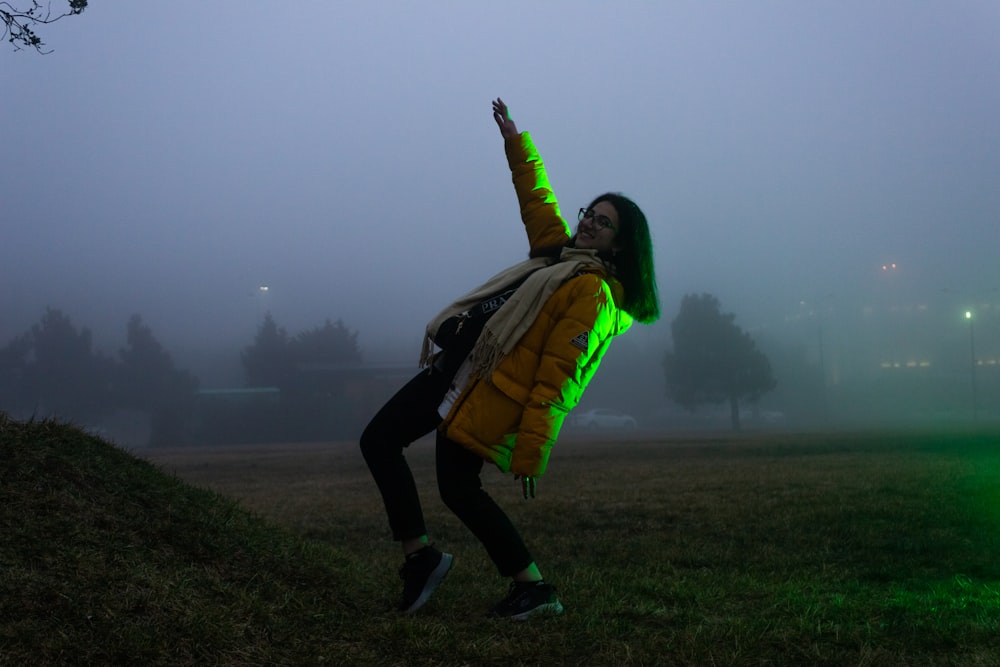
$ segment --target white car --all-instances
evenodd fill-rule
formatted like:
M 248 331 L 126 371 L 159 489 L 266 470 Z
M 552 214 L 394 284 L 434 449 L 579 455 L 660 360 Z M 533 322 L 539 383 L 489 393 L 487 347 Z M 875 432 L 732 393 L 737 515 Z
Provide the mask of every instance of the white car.
M 637 423 L 634 417 L 609 409 L 591 409 L 578 415 L 575 422 L 577 426 L 590 429 L 616 429 L 635 430 L 637 427 Z

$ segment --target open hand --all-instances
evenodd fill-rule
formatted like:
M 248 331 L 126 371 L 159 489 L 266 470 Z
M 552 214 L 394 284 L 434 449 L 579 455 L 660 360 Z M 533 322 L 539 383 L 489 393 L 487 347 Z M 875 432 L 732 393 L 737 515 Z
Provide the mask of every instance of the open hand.
M 518 135 L 518 131 L 514 122 L 510 117 L 510 113 L 506 104 L 499 98 L 492 102 L 493 110 L 493 115 L 496 122 L 504 139 L 510 138 Z

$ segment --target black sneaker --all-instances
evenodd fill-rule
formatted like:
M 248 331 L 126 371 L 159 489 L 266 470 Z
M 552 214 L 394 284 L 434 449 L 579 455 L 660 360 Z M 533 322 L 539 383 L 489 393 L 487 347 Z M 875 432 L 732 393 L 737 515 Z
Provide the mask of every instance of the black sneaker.
M 407 614 L 415 611 L 425 604 L 431 595 L 444 578 L 452 566 L 453 558 L 451 554 L 441 552 L 432 546 L 428 545 L 406 556 L 404 564 L 400 569 L 399 574 L 404 583 L 402 599 L 399 606 L 399 610 Z
M 564 610 L 557 597 L 555 587 L 542 581 L 537 582 L 512 582 L 507 596 L 493 607 L 486 616 L 497 618 L 510 618 L 521 621 L 525 620 L 530 616 L 537 613 L 559 614 Z

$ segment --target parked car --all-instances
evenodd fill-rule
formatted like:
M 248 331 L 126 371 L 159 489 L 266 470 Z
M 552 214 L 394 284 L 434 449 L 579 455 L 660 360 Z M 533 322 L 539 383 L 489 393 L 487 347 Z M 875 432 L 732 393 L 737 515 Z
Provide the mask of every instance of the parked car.
M 609 409 L 592 409 L 584 412 L 577 416 L 576 420 L 576 424 L 582 428 L 597 429 L 618 429 L 633 430 L 637 428 L 637 423 L 634 417 Z

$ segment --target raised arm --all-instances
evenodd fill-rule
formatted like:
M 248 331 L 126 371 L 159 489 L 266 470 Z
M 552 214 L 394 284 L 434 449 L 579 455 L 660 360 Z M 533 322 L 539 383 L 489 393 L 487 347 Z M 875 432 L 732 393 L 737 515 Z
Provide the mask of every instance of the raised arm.
M 570 237 L 570 228 L 562 218 L 557 201 L 547 177 L 543 163 L 528 132 L 518 132 L 515 122 L 511 119 L 509 107 L 498 97 L 493 103 L 493 114 L 504 140 L 506 154 L 519 204 L 521 216 L 527 232 L 530 248 L 533 255 L 564 246 Z

